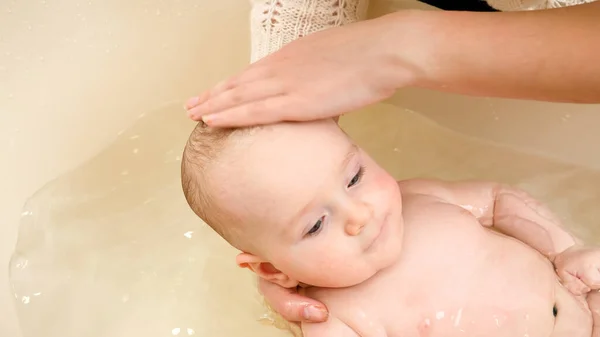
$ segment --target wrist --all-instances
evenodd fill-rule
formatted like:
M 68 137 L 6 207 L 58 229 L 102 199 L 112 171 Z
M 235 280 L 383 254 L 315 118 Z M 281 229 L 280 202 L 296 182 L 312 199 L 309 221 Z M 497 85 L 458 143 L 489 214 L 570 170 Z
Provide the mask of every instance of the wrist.
M 382 58 L 385 64 L 384 68 L 387 74 L 390 75 L 395 89 L 406 87 L 435 87 L 435 67 L 432 43 L 438 25 L 436 12 L 417 10 L 402 10 L 376 19 L 381 21 L 382 32 L 380 41 L 382 45 L 377 46 L 383 53 Z

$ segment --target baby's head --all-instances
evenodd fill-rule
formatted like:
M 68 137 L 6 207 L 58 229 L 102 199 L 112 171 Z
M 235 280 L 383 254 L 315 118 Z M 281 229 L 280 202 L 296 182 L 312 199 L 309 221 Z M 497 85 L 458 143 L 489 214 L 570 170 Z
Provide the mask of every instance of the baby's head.
M 361 283 L 396 260 L 401 249 L 402 231 L 401 198 L 396 181 L 350 140 L 348 136 L 331 120 L 303 123 L 285 123 L 241 129 L 213 129 L 199 124 L 193 131 L 185 148 L 182 163 L 182 183 L 186 199 L 194 212 L 232 245 L 243 252 L 237 259 L 238 265 L 251 269 L 261 277 L 285 287 L 293 287 L 300 283 L 323 287 L 345 287 Z

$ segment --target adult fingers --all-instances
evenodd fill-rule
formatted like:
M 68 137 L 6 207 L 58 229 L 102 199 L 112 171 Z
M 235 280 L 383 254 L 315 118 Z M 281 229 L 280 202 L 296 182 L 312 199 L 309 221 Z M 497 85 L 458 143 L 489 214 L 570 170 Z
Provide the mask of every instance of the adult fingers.
M 260 279 L 259 286 L 260 291 L 271 306 L 276 311 L 285 319 L 292 322 L 303 322 L 318 323 L 327 321 L 328 313 L 326 306 L 321 303 L 312 299 L 302 296 L 297 293 L 292 289 L 287 289 L 273 283 Z
M 275 81 L 263 81 L 259 82 L 249 82 L 221 92 L 209 94 L 210 98 L 200 97 L 203 102 L 188 110 L 188 116 L 192 119 L 198 121 L 204 116 L 208 114 L 220 113 L 230 109 L 257 101 L 264 100 L 277 95 L 281 95 L 284 91 L 285 87 Z
M 302 103 L 298 102 L 295 97 L 285 94 L 270 97 L 245 104 L 239 105 L 221 112 L 205 115 L 201 118 L 206 124 L 212 127 L 239 127 L 253 125 L 269 124 L 284 121 L 304 121 L 322 118 L 318 112 L 309 114 L 306 113 Z
M 219 95 L 224 92 L 245 84 L 261 79 L 269 79 L 274 72 L 269 70 L 270 68 L 252 65 L 242 72 L 236 75 L 222 81 L 217 84 L 210 89 L 203 92 L 197 96 L 192 97 L 187 100 L 184 107 L 188 110 L 192 109 L 197 106 L 204 103 L 211 98 Z

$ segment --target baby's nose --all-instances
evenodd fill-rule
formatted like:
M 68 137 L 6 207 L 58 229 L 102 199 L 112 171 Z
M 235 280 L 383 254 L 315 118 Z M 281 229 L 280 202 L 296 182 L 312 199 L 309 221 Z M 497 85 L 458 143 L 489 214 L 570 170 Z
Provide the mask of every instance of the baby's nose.
M 347 234 L 352 236 L 359 235 L 362 231 L 366 225 L 371 219 L 373 215 L 373 211 L 372 207 L 368 204 L 361 202 L 354 204 L 348 211 L 348 216 L 347 220 L 346 229 Z

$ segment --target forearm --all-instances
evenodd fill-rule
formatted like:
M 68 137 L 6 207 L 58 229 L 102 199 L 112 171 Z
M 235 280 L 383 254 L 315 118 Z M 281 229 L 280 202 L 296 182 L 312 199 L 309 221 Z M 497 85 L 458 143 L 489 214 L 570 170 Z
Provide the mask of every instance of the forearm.
M 494 196 L 493 207 L 491 207 L 491 225 L 503 233 L 513 237 L 529 245 L 541 253 L 550 258 L 557 254 L 562 252 L 575 244 L 575 240 L 573 236 L 561 226 L 560 222 L 551 212 L 546 206 L 534 199 L 524 191 L 502 185 L 498 185 L 494 190 L 493 194 Z
M 447 182 L 437 180 L 415 179 L 400 184 L 400 188 L 403 193 L 410 193 L 436 196 L 449 203 L 463 207 L 475 216 L 483 226 L 491 227 L 502 233 L 520 240 L 550 258 L 575 244 L 575 238 L 561 226 L 559 219 L 544 205 L 533 198 L 527 192 L 500 183 L 480 181 Z
M 600 103 L 600 13 L 600 2 L 558 9 L 538 11 L 486 13 L 473 12 L 407 11 L 395 13 L 380 19 L 389 20 L 386 24 L 392 33 L 385 34 L 388 41 L 385 52 L 395 60 L 394 66 L 410 68 L 412 75 L 410 82 L 413 86 L 471 95 L 566 102 Z M 406 71 L 400 72 L 404 78 Z

